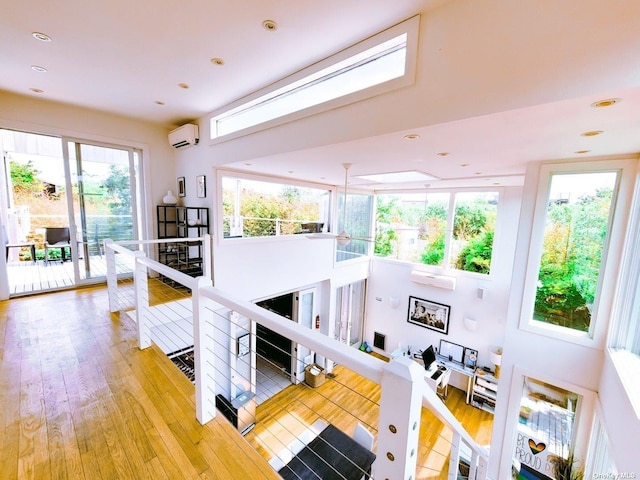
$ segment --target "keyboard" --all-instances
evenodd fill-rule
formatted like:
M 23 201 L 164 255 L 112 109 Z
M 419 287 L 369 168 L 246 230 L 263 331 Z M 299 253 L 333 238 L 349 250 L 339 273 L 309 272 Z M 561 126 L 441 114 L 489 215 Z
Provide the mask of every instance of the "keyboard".
M 431 377 L 431 379 L 436 380 L 442 375 L 443 371 L 443 370 L 439 368 Z

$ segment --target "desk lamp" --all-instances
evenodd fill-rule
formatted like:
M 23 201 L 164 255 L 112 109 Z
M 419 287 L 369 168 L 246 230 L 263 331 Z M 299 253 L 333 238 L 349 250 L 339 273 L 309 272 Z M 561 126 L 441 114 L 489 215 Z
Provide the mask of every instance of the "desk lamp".
M 500 376 L 500 371 L 502 351 L 502 347 L 493 347 L 490 352 L 490 361 L 495 365 L 495 371 L 494 376 L 497 380 Z

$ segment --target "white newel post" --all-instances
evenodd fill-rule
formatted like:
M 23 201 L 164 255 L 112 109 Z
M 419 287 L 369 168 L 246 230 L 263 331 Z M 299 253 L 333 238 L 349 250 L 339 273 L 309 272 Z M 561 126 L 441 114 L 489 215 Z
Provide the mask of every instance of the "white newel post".
M 196 418 L 201 424 L 205 424 L 215 417 L 216 413 L 215 400 L 215 389 L 214 346 L 214 328 L 210 316 L 214 315 L 211 308 L 207 308 L 207 304 L 212 303 L 201 295 L 201 289 L 211 285 L 211 279 L 203 277 L 197 278 L 198 285 L 192 292 L 193 333 L 194 343 L 194 362 L 196 409 Z M 207 354 L 211 357 L 207 360 Z
M 117 276 L 115 256 L 115 250 L 109 247 L 110 244 L 114 243 L 112 239 L 104 239 L 105 251 L 105 256 L 107 272 L 107 281 L 109 305 L 109 311 L 112 313 L 120 311 L 117 287 Z
M 212 278 L 212 248 L 211 235 L 205 233 L 203 243 L 203 277 L 208 278 L 211 284 Z
M 142 349 L 149 347 L 151 344 L 151 336 L 150 331 L 151 327 L 149 319 L 150 315 L 149 294 L 148 283 L 147 268 L 142 262 L 137 261 L 145 256 L 143 252 L 137 251 L 134 254 L 134 274 L 135 294 L 136 318 L 139 348 Z
M 449 464 L 448 477 L 449 480 L 456 480 L 458 477 L 458 467 L 460 459 L 460 448 L 461 436 L 454 431 L 453 433 Z
M 374 464 L 375 478 L 383 479 L 404 480 L 415 479 L 423 392 L 426 385 L 423 379 L 424 369 L 417 363 L 406 357 L 398 357 L 390 362 L 384 369 L 381 384 L 380 417 L 379 415 L 377 457 Z

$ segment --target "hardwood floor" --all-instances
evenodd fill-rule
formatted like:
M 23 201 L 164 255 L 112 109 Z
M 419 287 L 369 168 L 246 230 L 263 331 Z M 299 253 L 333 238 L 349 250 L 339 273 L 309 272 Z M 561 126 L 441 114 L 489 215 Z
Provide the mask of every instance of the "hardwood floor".
M 90 288 L 16 299 L 0 303 L 0 475 L 2 479 L 47 479 L 51 478 L 106 479 L 180 479 L 184 478 L 237 479 L 279 479 L 263 458 L 220 415 L 203 427 L 195 420 L 193 387 L 186 377 L 155 347 L 140 352 L 135 343 L 135 325 L 125 316 L 109 315 L 106 288 Z
M 141 352 L 135 344 L 135 324 L 125 315 L 109 314 L 106 287 L 91 287 L 0 302 L 0 478 L 5 479 L 47 479 L 51 478 L 106 479 L 280 479 L 266 461 L 319 417 L 350 434 L 359 421 L 376 433 L 380 387 L 343 367 L 336 367 L 336 376 L 314 390 L 303 384 L 289 387 L 257 407 L 258 423 L 243 439 L 221 415 L 203 427 L 195 420 L 194 387 L 160 350 L 154 346 Z M 429 412 L 423 412 L 417 479 L 445 479 L 450 435 Z M 446 403 L 479 444 L 489 445 L 493 416 L 464 404 L 464 393 L 451 387 Z M 153 293 L 153 304 L 177 295 L 159 283 Z
M 336 376 L 317 388 L 311 388 L 304 384 L 292 385 L 257 407 L 257 426 L 244 436 L 267 461 L 283 449 L 309 426 L 319 419 L 332 423 L 350 435 L 359 421 L 377 436 L 376 430 L 380 397 L 380 386 L 339 365 L 335 370 Z M 432 414 L 423 408 L 418 455 L 418 468 L 416 480 L 447 479 L 447 469 L 452 433 Z M 465 404 L 465 392 L 451 386 L 445 403 L 479 445 L 489 445 L 493 423 L 493 415 Z

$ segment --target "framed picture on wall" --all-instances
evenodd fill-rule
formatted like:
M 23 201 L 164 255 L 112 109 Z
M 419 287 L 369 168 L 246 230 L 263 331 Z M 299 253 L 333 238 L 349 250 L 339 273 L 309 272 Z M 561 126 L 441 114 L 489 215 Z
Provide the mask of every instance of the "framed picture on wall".
M 177 180 L 177 189 L 178 197 L 184 197 L 186 196 L 185 183 L 185 177 L 178 177 Z
M 415 297 L 409 296 L 408 322 L 436 331 L 443 334 L 448 334 L 450 310 L 450 306 L 427 300 L 422 299 Z
M 200 198 L 205 198 L 206 196 L 206 188 L 205 175 L 199 175 L 196 177 L 197 197 Z

